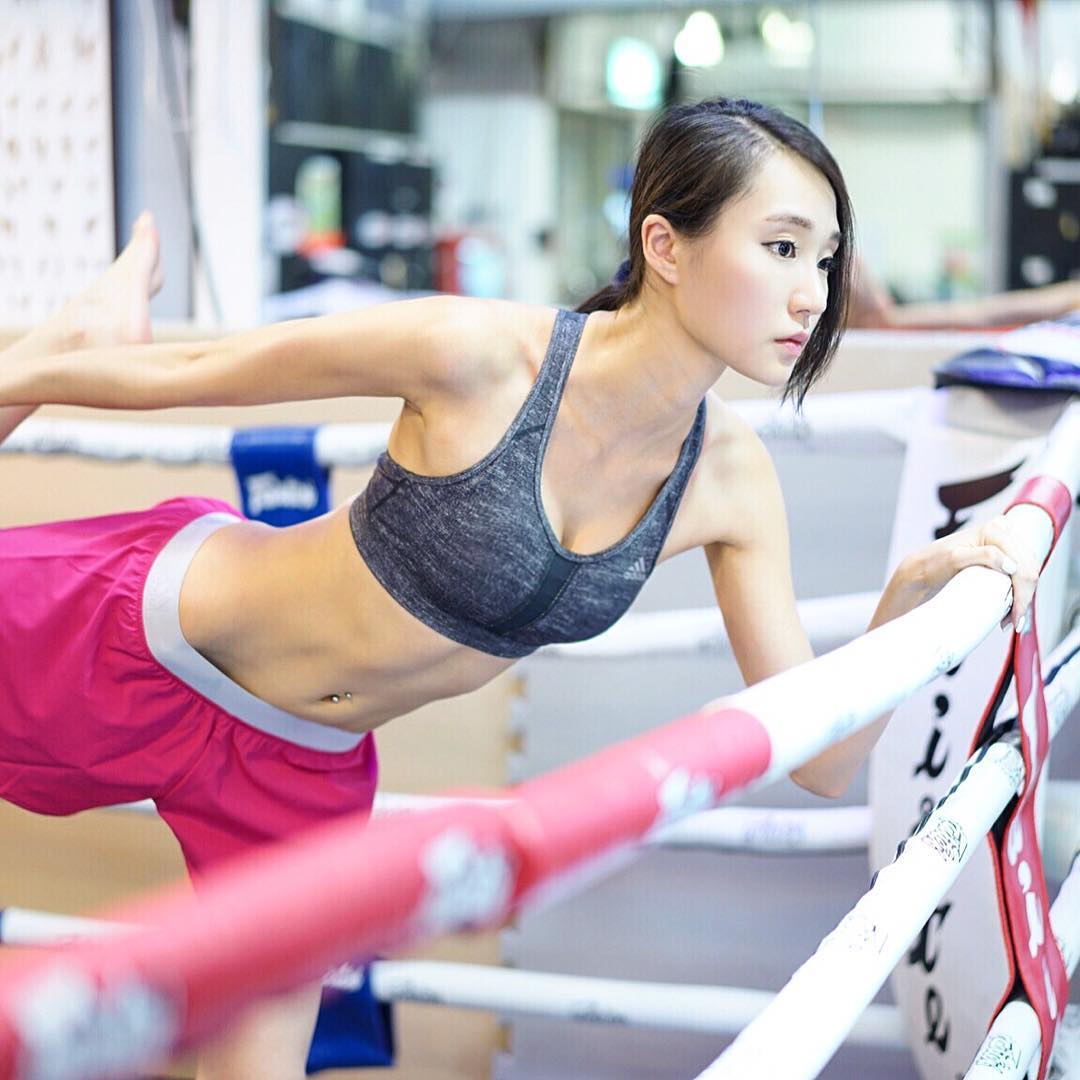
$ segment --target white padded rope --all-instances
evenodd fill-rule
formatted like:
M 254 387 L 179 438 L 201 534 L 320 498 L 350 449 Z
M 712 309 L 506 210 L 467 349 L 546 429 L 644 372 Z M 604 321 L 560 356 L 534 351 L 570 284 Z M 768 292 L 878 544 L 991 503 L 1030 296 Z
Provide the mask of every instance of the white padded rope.
M 656 847 L 775 854 L 855 852 L 865 850 L 870 832 L 870 809 L 865 806 L 790 808 L 726 806 L 697 813 L 665 827 L 649 837 L 649 844 Z M 1043 840 L 1043 859 L 1050 877 L 1063 877 L 1080 848 L 1080 781 L 1048 780 L 1047 785 L 1046 821 Z M 1051 736 L 1057 733 L 1080 701 L 1080 620 L 1043 662 L 1044 671 L 1057 671 L 1045 690 Z M 513 800 L 512 790 L 487 799 L 377 792 L 373 810 L 375 816 L 412 812 L 455 803 L 496 799 Z M 156 814 L 152 801 L 118 805 L 107 809 Z M 1010 719 L 1009 712 L 1002 713 L 1002 723 Z
M 1009 608 L 1011 584 L 1005 575 L 983 567 L 972 567 L 955 576 L 935 597 L 906 614 L 817 659 L 757 684 L 711 707 L 727 705 L 744 709 L 759 719 L 769 734 L 772 751 L 771 764 L 759 783 L 771 783 L 836 742 L 888 712 L 929 679 L 954 667 L 995 629 Z M 1074 404 L 1065 412 L 1051 434 L 1045 456 L 1075 493 L 1080 472 L 1080 404 Z M 1040 561 L 1048 553 L 1052 539 L 1051 517 L 1039 507 L 1025 504 L 1011 508 L 1006 517 Z M 1044 475 L 1041 457 L 1033 469 L 1035 475 Z
M 761 990 L 563 975 L 470 964 L 423 961 L 377 961 L 369 966 L 373 997 L 384 1002 L 417 1002 L 527 1016 L 729 1036 L 741 1029 L 772 1001 L 774 994 Z M 53 946 L 124 931 L 124 925 L 9 906 L 0 912 L 0 940 L 3 944 L 27 947 Z M 895 1007 L 877 1006 L 867 1011 L 850 1033 L 849 1043 L 868 1047 L 901 1048 L 905 1045 L 902 1021 Z M 327 983 L 346 990 L 359 987 L 364 973 L 353 965 L 343 965 L 328 976 Z
M 189 465 L 198 463 L 229 464 L 233 429 L 228 427 L 117 422 L 113 421 L 36 419 L 30 417 L 0 445 L 1 453 L 68 454 L 108 461 L 143 461 L 172 465 Z M 314 451 L 317 462 L 323 466 L 370 467 L 385 448 L 391 424 L 324 424 L 316 430 Z
M 933 812 L 892 864 L 880 870 L 871 888 L 788 981 L 771 1005 L 744 1029 L 722 1056 L 700 1075 L 701 1080 L 739 1080 L 756 1075 L 798 1080 L 812 1080 L 825 1067 L 852 1027 L 975 850 L 975 840 L 987 833 L 1023 781 L 1023 758 L 1015 746 L 997 742 L 968 766 L 965 778 Z
M 730 644 L 720 611 L 713 607 L 627 614 L 609 629 L 587 641 L 546 646 L 537 653 L 538 659 L 582 660 L 615 659 L 679 655 L 725 656 L 730 654 Z M 816 652 L 824 652 L 850 641 L 864 633 L 879 599 L 879 592 L 863 592 L 803 600 L 798 603 L 799 618 Z
M 1005 739 L 976 754 L 950 792 L 907 843 L 894 862 L 880 870 L 873 885 L 786 984 L 771 1005 L 748 1026 L 715 1063 L 700 1075 L 700 1080 L 732 1080 L 750 1075 L 782 1076 L 787 1080 L 816 1077 L 844 1040 L 845 1034 L 873 997 L 975 850 L 977 840 L 986 834 L 1023 783 L 1024 767 L 1020 750 Z M 1080 698 L 1075 674 L 1080 665 L 1079 656 L 1060 672 L 1046 698 L 1050 734 L 1058 733 Z M 1075 882 L 1064 896 L 1059 918 L 1073 924 L 1075 907 Z M 1076 643 L 1071 634 L 1058 650 Z
M 73 420 L 30 417 L 0 445 L 0 453 L 73 454 L 102 460 L 123 461 L 139 460 L 178 465 L 202 462 L 228 464 L 233 430 L 229 427 L 120 422 L 109 420 Z M 919 395 L 928 392 L 919 390 L 821 395 L 807 402 L 802 415 L 796 415 L 790 407 L 780 408 L 772 401 L 735 402 L 732 407 L 752 424 L 767 440 L 808 442 L 840 449 L 870 437 L 883 437 L 901 446 Z M 327 467 L 366 467 L 373 464 L 386 445 L 392 425 L 385 423 L 333 423 L 320 426 L 315 435 L 315 456 L 318 463 Z

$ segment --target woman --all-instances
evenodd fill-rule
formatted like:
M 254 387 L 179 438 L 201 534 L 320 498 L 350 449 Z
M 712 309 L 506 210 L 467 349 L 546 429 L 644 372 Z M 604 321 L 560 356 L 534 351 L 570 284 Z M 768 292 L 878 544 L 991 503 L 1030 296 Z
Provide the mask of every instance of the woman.
M 306 819 L 369 805 L 375 766 L 365 732 L 423 703 L 475 689 L 542 643 L 591 637 L 619 618 L 658 561 L 703 546 L 737 661 L 750 684 L 812 657 L 796 615 L 784 512 L 774 470 L 760 441 L 711 389 L 727 367 L 800 400 L 831 359 L 841 333 L 851 274 L 852 218 L 841 173 L 824 146 L 802 125 L 760 104 L 718 100 L 671 109 L 644 140 L 632 191 L 629 258 L 616 283 L 574 312 L 439 296 L 349 314 L 282 324 L 200 344 L 113 346 L 90 337 L 78 351 L 65 352 L 65 317 L 8 351 L 0 375 L 0 401 L 9 427 L 43 402 L 122 408 L 246 404 L 352 395 L 401 396 L 405 403 L 370 486 L 355 502 L 314 521 L 279 531 L 237 520 L 222 504 L 180 499 L 141 514 L 0 533 L 1 595 L 22 597 L 0 626 L 0 655 L 68 630 L 74 670 L 4 673 L 23 722 L 18 740 L 44 759 L 90 655 L 100 685 L 80 686 L 80 728 L 93 732 L 97 752 L 74 760 L 69 794 L 60 796 L 51 772 L 35 786 L 5 777 L 6 797 L 45 810 L 150 795 L 174 829 L 194 870 L 261 835 L 290 832 Z M 1031 599 L 1036 573 L 1031 558 L 1000 520 L 933 545 L 905 560 L 887 586 L 872 626 L 910 610 L 965 566 L 984 565 L 1012 574 L 1017 626 Z M 211 1054 L 203 1076 L 298 1077 L 313 1013 L 311 993 L 304 1008 L 268 1009 Z M 801 766 L 793 778 L 818 794 L 840 794 L 868 751 L 885 720 Z M 135 293 L 151 284 L 157 243 L 146 221 L 113 272 Z M 120 777 L 101 765 L 101 740 L 114 740 L 126 764 Z

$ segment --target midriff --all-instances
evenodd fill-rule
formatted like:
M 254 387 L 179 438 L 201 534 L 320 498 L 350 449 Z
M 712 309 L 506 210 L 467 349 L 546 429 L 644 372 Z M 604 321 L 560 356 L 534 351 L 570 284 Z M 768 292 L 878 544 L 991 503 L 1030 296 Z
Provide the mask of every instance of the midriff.
M 459 695 L 480 687 L 513 663 L 446 639 L 403 609 L 373 576 L 355 548 L 346 505 L 318 519 L 280 530 L 246 520 L 216 531 L 199 549 L 183 582 L 180 603 L 181 627 L 190 645 L 250 693 L 296 716 L 349 730 L 366 731 L 436 699 Z

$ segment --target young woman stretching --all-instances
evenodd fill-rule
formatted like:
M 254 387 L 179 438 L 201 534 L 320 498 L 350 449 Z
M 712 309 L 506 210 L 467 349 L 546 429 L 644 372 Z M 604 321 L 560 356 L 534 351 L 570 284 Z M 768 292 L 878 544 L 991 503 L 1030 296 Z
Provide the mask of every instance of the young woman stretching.
M 418 299 L 345 315 L 286 323 L 197 344 L 122 344 L 147 339 L 146 298 L 155 285 L 156 235 L 146 220 L 104 282 L 0 358 L 0 432 L 6 433 L 41 402 L 142 410 L 184 405 L 238 405 L 356 395 L 400 397 L 403 407 L 370 485 L 355 501 L 316 520 L 279 531 L 242 520 L 228 506 L 205 499 L 176 499 L 146 512 L 0 532 L 0 650 L 6 740 L 0 794 L 23 806 L 54 813 L 136 798 L 154 798 L 196 872 L 233 850 L 369 804 L 376 784 L 372 729 L 425 703 L 475 689 L 542 644 L 597 635 L 625 611 L 658 561 L 703 546 L 736 658 L 749 684 L 812 658 L 795 610 L 784 509 L 771 462 L 757 437 L 711 389 L 727 368 L 800 399 L 833 357 L 843 325 L 853 257 L 851 211 L 840 170 L 809 130 L 772 108 L 717 99 L 668 110 L 644 139 L 632 191 L 629 258 L 615 283 L 574 312 L 452 297 Z M 966 566 L 986 565 L 1012 575 L 1017 622 L 1030 602 L 1037 568 L 1000 518 L 910 555 L 887 584 L 872 626 L 910 610 Z M 269 1080 L 301 1076 L 317 997 L 310 991 L 281 1007 L 266 1006 L 206 1056 L 201 1076 Z M 797 769 L 793 779 L 818 794 L 842 793 L 885 720 Z

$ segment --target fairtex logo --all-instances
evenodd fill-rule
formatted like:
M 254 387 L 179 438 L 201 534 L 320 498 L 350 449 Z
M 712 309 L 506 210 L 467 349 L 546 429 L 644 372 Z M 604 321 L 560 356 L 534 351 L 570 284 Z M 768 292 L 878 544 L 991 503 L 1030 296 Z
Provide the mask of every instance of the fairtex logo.
M 649 569 L 644 558 L 640 556 L 622 575 L 625 580 L 640 582 L 644 582 L 648 575 Z
M 273 471 L 251 475 L 245 478 L 246 501 L 251 515 L 257 517 L 268 511 L 280 509 L 313 510 L 318 504 L 319 494 L 315 484 L 293 477 L 281 477 Z

